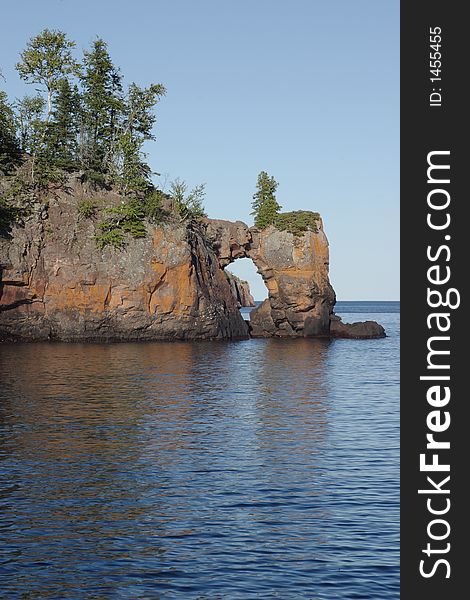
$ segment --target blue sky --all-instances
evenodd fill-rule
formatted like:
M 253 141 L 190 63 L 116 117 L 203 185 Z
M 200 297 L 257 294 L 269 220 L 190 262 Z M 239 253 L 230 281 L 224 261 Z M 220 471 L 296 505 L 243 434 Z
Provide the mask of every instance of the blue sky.
M 107 41 L 114 62 L 120 67 L 126 80 L 145 85 L 155 81 L 166 85 L 167 95 L 158 106 L 157 141 L 148 146 L 150 165 L 168 181 L 179 176 L 192 185 L 206 182 L 206 208 L 209 216 L 252 223 L 251 204 L 258 172 L 265 169 L 279 181 L 278 200 L 285 210 L 302 209 L 320 211 L 330 243 L 330 278 L 340 300 L 399 299 L 399 1 L 355 0 L 290 0 L 91 0 L 17 0 L 2 7 L 2 35 L 0 39 L 0 65 L 6 80 L 0 82 L 11 98 L 34 91 L 20 80 L 13 67 L 28 39 L 46 27 L 64 30 L 76 42 L 78 55 L 99 35 Z M 251 269 L 240 262 L 232 269 L 251 280 Z M 263 295 L 262 283 L 254 283 L 255 298 Z

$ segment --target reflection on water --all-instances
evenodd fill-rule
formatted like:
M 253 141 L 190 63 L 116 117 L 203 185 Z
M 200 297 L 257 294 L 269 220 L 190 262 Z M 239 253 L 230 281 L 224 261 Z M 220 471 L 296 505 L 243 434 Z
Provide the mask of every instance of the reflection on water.
M 397 336 L 371 342 L 308 340 L 252 340 L 229 343 L 175 343 L 94 345 L 48 344 L 0 346 L 1 418 L 0 471 L 2 479 L 0 528 L 3 550 L 3 589 L 6 598 L 321 598 L 398 598 L 397 435 Z

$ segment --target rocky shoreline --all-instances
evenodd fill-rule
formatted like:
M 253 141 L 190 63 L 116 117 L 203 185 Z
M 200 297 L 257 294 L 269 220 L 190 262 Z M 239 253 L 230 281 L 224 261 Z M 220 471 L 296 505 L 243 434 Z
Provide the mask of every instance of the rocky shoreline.
M 131 239 L 124 249 L 96 247 L 96 222 L 80 217 L 76 207 L 85 194 L 80 182 L 74 181 L 72 185 L 51 195 L 47 202 L 37 205 L 30 215 L 12 226 L 8 236 L 0 237 L 0 341 L 116 341 L 235 339 L 254 337 L 343 337 L 362 338 L 381 337 L 386 334 L 381 326 L 372 322 L 348 325 L 341 322 L 333 313 L 336 297 L 328 277 L 329 257 L 328 242 L 320 219 L 315 230 L 310 229 L 299 235 L 269 227 L 259 230 L 244 223 L 206 219 L 197 224 L 146 225 L 146 237 Z M 249 301 L 247 290 L 232 281 L 224 269 L 237 258 L 252 259 L 268 288 L 268 298 L 251 313 L 250 331 L 239 311 L 240 302 Z M 107 201 L 119 202 L 120 198 L 107 191 Z

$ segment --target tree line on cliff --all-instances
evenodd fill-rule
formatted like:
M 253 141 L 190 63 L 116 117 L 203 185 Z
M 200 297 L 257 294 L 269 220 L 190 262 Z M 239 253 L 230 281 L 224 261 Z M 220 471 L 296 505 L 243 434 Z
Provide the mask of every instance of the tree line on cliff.
M 45 29 L 29 41 L 20 56 L 16 68 L 22 80 L 35 86 L 35 92 L 10 102 L 5 91 L 0 90 L 0 172 L 10 180 L 6 189 L 0 190 L 0 232 L 52 186 L 64 185 L 69 173 L 79 173 L 82 182 L 96 188 L 117 189 L 124 199 L 120 206 L 106 208 L 98 225 L 97 245 L 124 246 L 127 234 L 137 237 L 145 236 L 145 220 L 157 222 L 170 214 L 179 221 L 190 221 L 203 217 L 204 184 L 199 185 L 190 191 L 184 181 L 177 179 L 171 182 L 167 194 L 156 188 L 152 181 L 152 173 L 144 149 L 145 142 L 155 139 L 154 128 L 156 120 L 155 107 L 167 91 L 161 82 L 142 87 L 132 81 L 126 88 L 120 70 L 113 62 L 105 40 L 97 38 L 78 61 L 76 54 L 76 44 L 62 31 Z M 93 217 L 97 211 L 92 199 L 86 199 L 77 208 L 83 218 Z
M 82 171 L 86 178 L 97 183 L 118 185 L 123 193 L 145 191 L 150 181 L 151 171 L 146 161 L 143 146 L 146 141 L 154 139 L 153 128 L 156 118 L 154 108 L 165 93 L 165 88 L 160 82 L 143 87 L 131 82 L 124 90 L 123 78 L 119 69 L 112 61 L 105 41 L 99 38 L 93 42 L 90 49 L 84 51 L 82 60 L 78 61 L 74 55 L 75 44 L 63 32 L 46 29 L 27 43 L 16 66 L 19 75 L 25 82 L 36 86 L 36 93 L 27 95 L 10 103 L 4 91 L 0 93 L 0 109 L 2 116 L 0 125 L 1 147 L 0 166 L 5 173 L 14 167 L 21 155 L 30 157 L 31 181 L 36 184 L 53 181 L 61 176 L 63 171 Z
M 156 121 L 155 108 L 166 92 L 164 85 L 157 82 L 144 88 L 133 82 L 126 87 L 120 69 L 113 63 L 105 40 L 97 38 L 78 61 L 76 54 L 76 44 L 62 31 L 45 29 L 29 41 L 20 55 L 16 68 L 20 77 L 28 84 L 35 86 L 35 93 L 10 101 L 4 91 L 0 90 L 0 173 L 11 179 L 9 185 L 0 191 L 0 234 L 37 199 L 52 186 L 64 185 L 69 173 L 79 173 L 82 181 L 92 186 L 117 189 L 125 200 L 120 205 L 104 209 L 96 226 L 98 246 L 125 246 L 127 236 L 142 237 L 146 235 L 145 220 L 160 222 L 168 213 L 182 222 L 193 222 L 205 215 L 203 206 L 204 184 L 189 190 L 185 182 L 178 179 L 171 181 L 168 194 L 156 188 L 152 181 L 152 173 L 144 149 L 145 142 L 155 139 L 154 128 Z M 282 213 L 276 198 L 277 181 L 263 170 L 259 175 L 252 205 L 255 224 L 260 230 L 272 225 L 298 235 L 309 229 L 316 229 L 318 214 L 305 211 Z M 87 219 L 96 216 L 97 208 L 91 199 L 85 199 L 78 207 L 80 216 Z

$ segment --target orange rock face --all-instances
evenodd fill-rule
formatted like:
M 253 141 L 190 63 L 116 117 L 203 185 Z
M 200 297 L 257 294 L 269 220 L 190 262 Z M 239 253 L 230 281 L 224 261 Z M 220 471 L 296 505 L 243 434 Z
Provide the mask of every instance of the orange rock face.
M 199 232 L 182 226 L 176 227 L 149 228 L 146 239 L 132 239 L 123 251 L 110 248 L 99 250 L 95 242 L 95 223 L 79 218 L 75 198 L 62 195 L 51 201 L 46 218 L 31 215 L 22 226 L 13 228 L 11 239 L 0 238 L 0 340 L 128 340 L 241 338 L 248 336 L 248 330 L 215 255 Z
M 249 228 L 242 222 L 233 223 L 220 220 L 206 220 L 207 237 L 217 240 L 215 247 L 221 267 L 223 268 L 238 258 L 247 257 L 252 259 L 263 279 L 268 290 L 268 297 L 259 308 L 251 312 L 251 335 L 256 336 L 303 336 L 307 337 L 329 335 L 330 319 L 335 301 L 335 294 L 328 277 L 329 263 L 329 251 L 328 242 L 320 220 L 317 231 L 307 231 L 300 237 L 286 231 L 280 231 L 272 226 L 260 231 L 255 228 Z
M 316 232 L 309 230 L 298 236 L 271 226 L 261 232 L 242 223 L 207 219 L 197 226 L 169 225 L 158 227 L 148 225 L 146 238 L 131 239 L 124 249 L 98 249 L 96 243 L 96 223 L 91 219 L 80 218 L 77 205 L 84 192 L 76 187 L 70 194 L 60 192 L 50 199 L 47 210 L 44 206 L 12 229 L 10 238 L 0 237 L 0 340 L 60 340 L 69 341 L 189 339 L 234 339 L 252 336 L 306 337 L 330 335 L 356 337 L 370 337 L 381 332 L 368 326 L 362 328 L 338 323 L 333 311 L 335 294 L 328 277 L 329 259 L 328 242 L 320 219 Z M 236 304 L 249 303 L 249 293 L 232 284 L 223 269 L 232 262 L 245 257 L 252 259 L 267 286 L 268 296 L 264 303 L 251 313 L 250 328 L 242 318 Z

